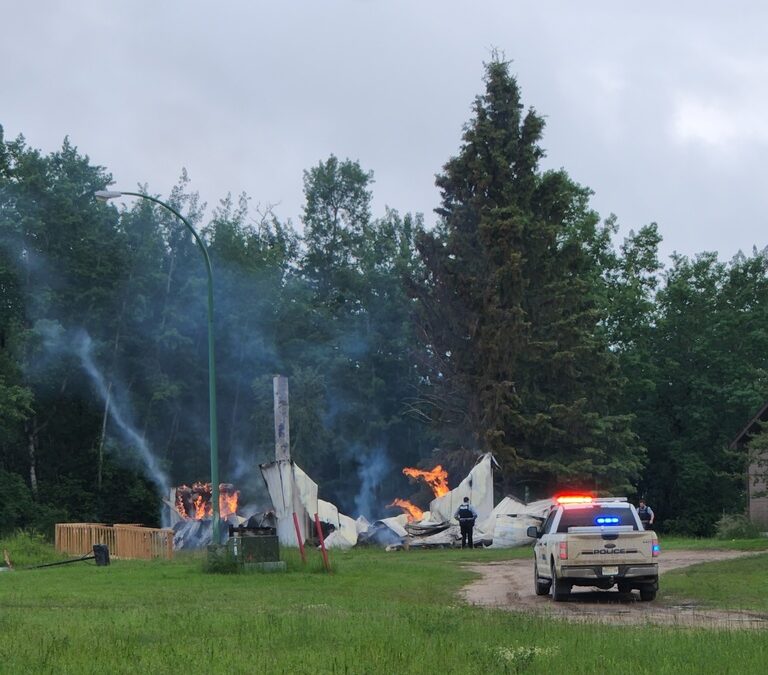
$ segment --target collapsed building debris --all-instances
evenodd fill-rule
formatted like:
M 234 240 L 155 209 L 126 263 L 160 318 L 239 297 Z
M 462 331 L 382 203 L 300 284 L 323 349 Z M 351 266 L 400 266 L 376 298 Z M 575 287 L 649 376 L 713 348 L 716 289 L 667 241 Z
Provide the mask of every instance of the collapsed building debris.
M 508 495 L 494 508 L 492 468 L 496 463 L 491 453 L 482 456 L 467 476 L 457 487 L 438 496 L 431 502 L 429 511 L 422 512 L 419 520 L 414 519 L 410 510 L 398 516 L 380 519 L 370 523 L 361 517 L 356 520 L 339 512 L 336 506 L 317 497 L 318 487 L 294 461 L 286 460 L 261 465 L 261 469 L 271 497 L 278 523 L 277 529 L 281 545 L 297 547 L 299 538 L 306 541 L 311 519 L 316 512 L 320 521 L 333 529 L 325 540 L 326 547 L 347 549 L 359 544 L 384 546 L 391 550 L 408 547 L 446 547 L 460 545 L 461 535 L 454 513 L 464 498 L 468 497 L 478 512 L 475 534 L 475 544 L 497 548 L 526 545 L 531 542 L 526 533 L 527 527 L 541 523 L 552 504 L 551 499 L 527 504 Z
M 299 547 L 316 536 L 315 519 L 319 523 L 327 548 L 348 549 L 358 545 L 380 545 L 388 549 L 457 546 L 461 541 L 460 529 L 454 514 L 464 498 L 468 498 L 478 513 L 474 533 L 475 545 L 498 548 L 526 545 L 531 542 L 526 533 L 528 526 L 541 523 L 552 504 L 551 499 L 527 504 L 508 495 L 494 507 L 493 467 L 498 465 L 490 452 L 482 455 L 466 477 L 453 489 L 449 489 L 447 472 L 439 464 L 430 470 L 407 467 L 402 472 L 413 479 L 425 482 L 433 490 L 434 498 L 426 511 L 406 500 L 396 499 L 387 507 L 400 507 L 404 513 L 370 522 L 361 516 L 355 519 L 340 512 L 335 505 L 318 497 L 318 486 L 292 459 L 290 454 L 288 388 L 287 378 L 277 376 L 273 379 L 275 419 L 275 460 L 259 466 L 272 503 L 272 513 L 239 512 L 239 493 L 232 484 L 220 484 L 220 513 L 223 521 L 231 527 L 258 527 L 267 517 L 281 546 Z M 198 548 L 211 543 L 212 530 L 211 485 L 198 482 L 172 489 L 166 502 L 174 532 L 174 549 Z

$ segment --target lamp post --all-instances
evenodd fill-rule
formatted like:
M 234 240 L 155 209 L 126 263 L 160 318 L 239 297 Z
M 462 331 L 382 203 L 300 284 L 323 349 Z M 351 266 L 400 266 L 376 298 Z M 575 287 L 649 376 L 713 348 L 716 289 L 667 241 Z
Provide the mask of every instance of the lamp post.
M 218 459 L 217 412 L 216 397 L 214 346 L 213 315 L 214 311 L 213 284 L 213 274 L 209 255 L 205 244 L 190 223 L 175 209 L 161 200 L 145 194 L 130 192 L 101 190 L 94 193 L 95 197 L 103 202 L 126 195 L 137 197 L 154 202 L 169 211 L 182 221 L 194 238 L 204 257 L 207 274 L 208 302 L 208 353 L 209 375 L 209 405 L 210 455 L 213 517 L 212 540 L 215 545 L 221 542 L 220 531 L 219 482 Z

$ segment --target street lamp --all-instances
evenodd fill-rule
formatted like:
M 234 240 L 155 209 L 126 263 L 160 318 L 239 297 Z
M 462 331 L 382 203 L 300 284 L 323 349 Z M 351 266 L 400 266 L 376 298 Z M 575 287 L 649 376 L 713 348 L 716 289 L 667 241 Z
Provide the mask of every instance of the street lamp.
M 160 200 L 145 194 L 130 192 L 101 190 L 94 193 L 95 197 L 101 201 L 106 201 L 126 195 L 137 197 L 151 201 L 168 210 L 183 222 L 194 238 L 204 257 L 208 282 L 208 334 L 209 378 L 210 454 L 213 512 L 213 519 L 212 540 L 214 544 L 220 544 L 220 525 L 219 488 L 218 453 L 215 372 L 213 318 L 214 308 L 212 267 L 206 246 L 191 224 L 174 208 Z

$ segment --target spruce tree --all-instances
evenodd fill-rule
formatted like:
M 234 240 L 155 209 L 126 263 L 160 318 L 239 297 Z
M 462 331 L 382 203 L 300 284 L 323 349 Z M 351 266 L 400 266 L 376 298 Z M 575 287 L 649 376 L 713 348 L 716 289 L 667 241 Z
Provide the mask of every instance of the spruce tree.
M 564 171 L 541 172 L 543 119 L 532 109 L 524 111 L 518 86 L 506 62 L 496 58 L 485 67 L 486 92 L 476 98 L 473 117 L 465 129 L 460 153 L 446 164 L 436 183 L 441 191 L 440 223 L 433 232 L 424 232 L 417 243 L 425 265 L 424 279 L 415 287 L 420 301 L 422 338 L 432 363 L 428 374 L 434 393 L 429 404 L 443 427 L 453 429 L 452 443 L 492 450 L 503 465 L 507 488 L 530 482 L 535 493 L 545 494 L 565 485 L 577 485 L 603 491 L 626 490 L 642 464 L 643 454 L 631 429 L 631 417 L 615 414 L 613 405 L 622 384 L 602 327 L 605 286 L 599 260 L 607 239 L 599 231 L 597 215 L 588 208 L 589 191 L 573 182 Z

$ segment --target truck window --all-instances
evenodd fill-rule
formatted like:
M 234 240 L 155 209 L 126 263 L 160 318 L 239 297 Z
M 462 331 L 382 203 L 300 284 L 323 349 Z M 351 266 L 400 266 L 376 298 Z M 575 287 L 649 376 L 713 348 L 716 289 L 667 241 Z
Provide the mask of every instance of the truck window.
M 550 528 L 553 520 L 558 510 L 554 509 L 549 514 L 547 518 L 542 526 L 540 531 L 545 534 L 550 533 Z
M 558 533 L 567 533 L 569 527 L 591 527 L 601 525 L 596 521 L 600 518 L 618 518 L 618 522 L 612 523 L 612 525 L 620 526 L 632 526 L 633 530 L 638 530 L 638 526 L 631 509 L 627 508 L 605 506 L 597 504 L 597 505 L 574 509 L 568 509 L 563 511 L 559 524 L 557 529 Z

